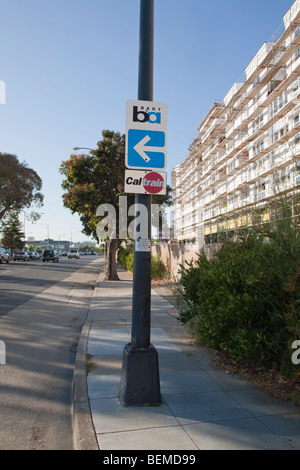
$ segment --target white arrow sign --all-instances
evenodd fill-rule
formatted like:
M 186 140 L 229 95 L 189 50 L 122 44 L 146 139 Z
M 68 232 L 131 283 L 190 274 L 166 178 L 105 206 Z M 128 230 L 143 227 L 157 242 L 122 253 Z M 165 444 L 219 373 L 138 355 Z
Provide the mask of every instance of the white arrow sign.
M 167 108 L 165 104 L 145 101 L 131 101 L 127 102 L 126 127 L 126 166 L 130 169 L 157 170 L 162 170 L 166 168 L 167 140 Z
M 155 152 L 162 151 L 164 150 L 163 146 L 162 148 L 158 147 L 150 146 L 145 145 L 152 139 L 147 135 L 135 146 L 134 145 L 134 150 L 141 156 L 146 163 L 148 163 L 150 161 L 150 157 L 144 152 Z

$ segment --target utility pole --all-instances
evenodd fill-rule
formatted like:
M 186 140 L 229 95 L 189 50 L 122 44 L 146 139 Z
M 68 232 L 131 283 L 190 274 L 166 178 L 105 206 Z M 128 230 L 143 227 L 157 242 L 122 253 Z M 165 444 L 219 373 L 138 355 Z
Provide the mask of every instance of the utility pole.
M 122 404 L 126 406 L 157 406 L 161 404 L 159 371 L 157 351 L 150 342 L 151 316 L 151 251 L 140 251 L 136 249 L 136 240 L 135 240 L 133 283 L 132 321 L 131 342 L 124 347 L 123 356 L 122 372 L 119 397 Z M 154 40 L 154 0 L 140 0 L 140 39 L 139 62 L 138 100 L 145 101 L 153 101 L 153 48 Z M 148 239 L 151 245 L 151 206 L 152 198 L 150 194 L 135 194 L 135 204 L 146 206 L 148 217 Z

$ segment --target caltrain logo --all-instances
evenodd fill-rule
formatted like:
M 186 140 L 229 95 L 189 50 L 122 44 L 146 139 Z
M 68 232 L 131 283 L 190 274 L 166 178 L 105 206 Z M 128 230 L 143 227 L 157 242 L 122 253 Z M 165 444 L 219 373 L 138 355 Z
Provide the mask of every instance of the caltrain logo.
M 145 190 L 151 194 L 157 194 L 163 190 L 164 186 L 164 178 L 159 173 L 155 172 L 151 172 L 146 175 L 143 179 L 142 183 Z
M 133 193 L 158 194 L 166 194 L 166 175 L 161 173 L 155 172 L 149 172 L 143 176 L 141 176 L 141 172 L 131 171 L 126 171 L 125 180 L 125 192 Z

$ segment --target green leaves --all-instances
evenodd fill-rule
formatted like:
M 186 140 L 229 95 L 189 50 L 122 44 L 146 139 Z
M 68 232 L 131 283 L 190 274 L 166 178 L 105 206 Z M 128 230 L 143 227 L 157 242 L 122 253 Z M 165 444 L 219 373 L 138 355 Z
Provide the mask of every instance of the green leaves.
M 59 172 L 63 175 L 62 187 L 64 191 L 63 198 L 63 204 L 74 213 L 78 213 L 83 224 L 85 234 L 94 236 L 97 239 L 96 227 L 99 220 L 96 216 L 96 209 L 102 204 L 110 204 L 116 208 L 119 206 L 119 196 L 124 195 L 125 163 L 125 136 L 117 132 L 106 130 L 102 130 L 102 139 L 97 144 L 97 148 L 91 151 L 87 154 L 76 155 L 72 154 L 68 160 L 62 162 Z M 170 205 L 171 193 L 171 187 L 167 186 L 167 196 L 153 196 L 152 200 L 153 204 L 165 204 Z M 128 199 L 128 207 L 134 203 L 134 195 L 127 195 Z M 117 217 L 119 211 L 116 210 Z M 118 227 L 118 220 L 116 226 Z
M 1 243 L 4 248 L 11 251 L 11 253 L 16 249 L 22 249 L 24 245 L 24 234 L 22 230 L 20 221 L 19 220 L 17 212 L 11 212 L 2 231 L 2 236 Z
M 125 167 L 125 137 L 117 132 L 105 130 L 102 133 L 103 139 L 97 143 L 97 149 L 93 150 L 88 154 L 75 155 L 71 155 L 69 159 L 63 162 L 60 167 L 60 173 L 65 177 L 61 185 L 64 190 L 63 201 L 64 206 L 68 208 L 74 213 L 78 213 L 83 224 L 84 228 L 84 232 L 88 235 L 92 235 L 97 239 L 96 229 L 97 223 L 96 211 L 98 206 L 104 203 L 112 204 L 116 207 L 118 203 L 118 199 L 121 194 L 124 181 Z
M 37 207 L 41 207 L 43 203 L 43 196 L 41 192 L 42 186 L 42 181 L 38 174 L 24 162 L 20 163 L 17 156 L 5 153 L 0 153 L 0 221 L 9 211 L 19 211 L 25 207 L 29 207 L 34 203 Z
M 181 307 L 180 321 L 191 325 L 195 335 L 203 343 L 210 347 L 225 351 L 239 362 L 253 362 L 258 365 L 282 367 L 286 351 L 292 339 L 296 339 L 300 336 L 299 323 L 300 301 L 300 268 L 291 275 L 291 267 L 286 264 L 286 250 L 281 250 L 273 240 L 267 243 L 263 237 L 253 233 L 238 242 L 226 242 L 215 255 L 214 259 L 210 261 L 201 253 L 193 263 L 182 265 L 180 285 L 176 291 L 177 299 Z

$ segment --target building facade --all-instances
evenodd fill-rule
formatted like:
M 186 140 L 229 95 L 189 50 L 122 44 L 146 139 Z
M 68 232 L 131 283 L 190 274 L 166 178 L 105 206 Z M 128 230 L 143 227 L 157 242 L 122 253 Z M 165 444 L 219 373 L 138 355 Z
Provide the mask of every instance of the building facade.
M 174 238 L 180 241 L 190 242 L 194 247 L 201 248 L 205 242 L 221 241 L 223 235 L 252 224 L 255 215 L 262 222 L 269 222 L 272 217 L 272 201 L 277 200 L 279 194 L 293 193 L 300 190 L 300 0 L 296 0 L 283 18 L 283 24 L 274 36 L 272 42 L 265 42 L 245 70 L 243 79 L 233 85 L 221 103 L 214 103 L 198 128 L 198 134 L 189 149 L 189 155 L 183 163 L 175 166 L 172 172 L 172 180 L 174 201 L 173 212 L 173 224 Z
M 39 249 L 43 250 L 48 249 L 52 249 L 61 252 L 69 251 L 70 248 L 73 242 L 62 240 L 44 239 L 46 240 L 29 240 L 25 241 L 25 245 L 27 246 L 31 245 L 35 249 L 33 250 Z

